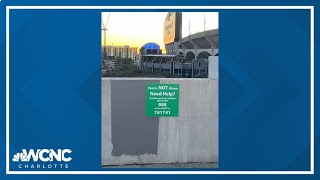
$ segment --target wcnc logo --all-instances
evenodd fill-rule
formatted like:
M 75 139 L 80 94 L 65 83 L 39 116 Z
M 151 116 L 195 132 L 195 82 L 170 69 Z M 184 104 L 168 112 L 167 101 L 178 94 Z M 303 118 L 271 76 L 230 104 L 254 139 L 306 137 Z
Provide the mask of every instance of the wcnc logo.
M 69 149 L 56 149 L 58 150 L 50 149 L 36 149 L 38 150 L 30 149 L 28 152 L 26 149 L 22 149 L 22 152 L 19 152 L 13 155 L 12 161 L 15 162 L 20 162 L 17 167 L 20 169 L 30 169 L 28 168 L 35 169 L 33 168 L 40 169 L 51 169 L 62 168 L 60 169 L 68 168 L 68 164 L 66 164 L 72 160 L 70 154 L 73 152 Z

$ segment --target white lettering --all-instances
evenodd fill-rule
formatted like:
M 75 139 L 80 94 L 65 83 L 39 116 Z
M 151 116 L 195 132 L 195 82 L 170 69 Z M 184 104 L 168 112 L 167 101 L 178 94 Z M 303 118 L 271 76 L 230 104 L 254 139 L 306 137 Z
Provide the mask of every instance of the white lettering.
M 38 161 L 38 155 L 40 150 L 38 148 L 36 152 L 36 154 L 33 149 L 30 149 L 28 153 L 27 153 L 26 149 L 22 149 L 22 153 L 26 155 L 27 156 L 27 160 L 30 161 L 32 156 L 33 161 L 36 162 Z
M 46 162 L 50 161 L 50 157 L 49 156 L 51 155 L 49 155 L 45 158 L 43 154 L 45 153 L 48 154 L 50 153 L 50 150 L 46 149 L 42 149 L 39 153 L 39 159 L 44 162 Z
M 61 160 L 61 149 L 58 149 L 57 153 L 52 149 L 50 149 L 50 153 L 49 156 L 51 160 L 49 161 L 53 161 L 53 157 L 58 161 L 60 162 Z
M 62 159 L 64 162 L 68 162 L 72 160 L 72 158 L 70 157 L 65 158 L 67 157 L 65 155 L 66 153 L 71 154 L 72 151 L 69 149 L 65 149 L 63 150 L 62 151 Z

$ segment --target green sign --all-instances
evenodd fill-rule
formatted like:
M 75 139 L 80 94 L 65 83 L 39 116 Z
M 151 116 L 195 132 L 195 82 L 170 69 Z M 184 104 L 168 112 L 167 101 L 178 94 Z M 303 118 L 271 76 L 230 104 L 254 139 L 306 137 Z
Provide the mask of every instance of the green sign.
M 179 114 L 179 84 L 146 84 L 146 116 L 156 116 L 160 117 L 163 116 L 167 117 L 172 116 L 178 116 Z

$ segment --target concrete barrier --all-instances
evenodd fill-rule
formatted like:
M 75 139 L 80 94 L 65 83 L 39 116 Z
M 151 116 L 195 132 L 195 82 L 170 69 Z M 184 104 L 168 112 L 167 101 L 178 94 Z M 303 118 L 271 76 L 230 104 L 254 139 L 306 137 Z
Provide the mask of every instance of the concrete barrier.
M 178 163 L 201 162 L 218 162 L 218 80 L 200 79 L 158 78 L 102 78 L 102 125 L 101 129 L 102 133 L 102 165 L 146 164 L 157 163 Z M 179 111 L 179 117 L 145 117 L 146 87 L 146 83 L 180 84 Z
M 218 81 L 219 77 L 219 57 L 217 56 L 209 56 L 208 61 L 209 61 L 208 66 L 208 78 L 211 79 L 217 79 Z

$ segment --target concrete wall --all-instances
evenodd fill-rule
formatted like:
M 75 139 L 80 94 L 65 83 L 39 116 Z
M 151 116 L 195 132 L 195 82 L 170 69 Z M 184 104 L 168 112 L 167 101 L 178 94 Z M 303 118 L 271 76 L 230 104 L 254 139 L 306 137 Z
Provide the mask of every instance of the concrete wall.
M 208 66 L 208 78 L 211 79 L 219 79 L 219 57 L 217 56 L 209 56 L 208 61 L 209 61 Z
M 139 78 L 102 78 L 102 165 L 144 164 L 155 163 L 173 163 L 177 162 L 181 163 L 194 162 L 218 162 L 218 80 L 200 79 Z M 179 111 L 179 117 L 145 117 L 145 83 L 163 83 L 180 84 Z

